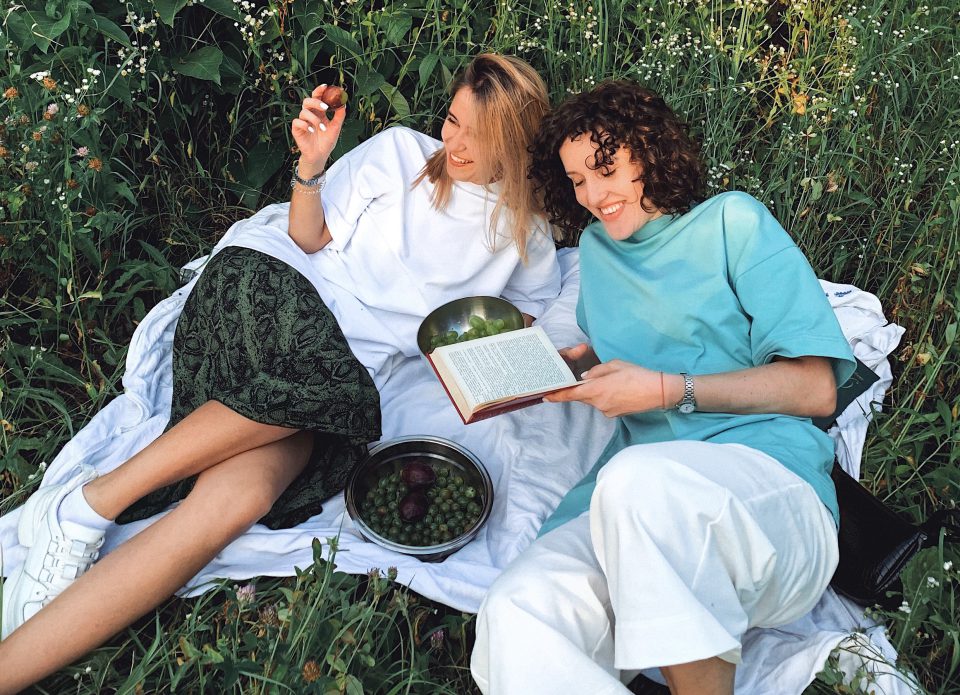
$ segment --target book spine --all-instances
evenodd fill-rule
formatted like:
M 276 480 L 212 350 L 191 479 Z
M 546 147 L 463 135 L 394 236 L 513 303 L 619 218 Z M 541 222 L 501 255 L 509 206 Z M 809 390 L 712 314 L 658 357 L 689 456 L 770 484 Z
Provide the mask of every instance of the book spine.
M 451 403 L 454 407 L 464 424 L 468 424 L 476 419 L 476 413 L 473 418 L 468 420 L 458 406 L 451 394 L 435 365 L 429 353 L 426 357 L 438 380 Z
M 513 400 L 497 406 L 483 409 L 476 412 L 468 419 L 464 420 L 465 424 L 469 424 L 492 417 L 524 408 L 543 402 L 543 394 L 539 394 L 532 396 Z

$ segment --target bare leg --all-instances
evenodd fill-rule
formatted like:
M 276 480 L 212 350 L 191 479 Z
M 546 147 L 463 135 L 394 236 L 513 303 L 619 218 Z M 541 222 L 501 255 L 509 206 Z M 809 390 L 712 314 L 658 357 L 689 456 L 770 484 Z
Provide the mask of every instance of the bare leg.
M 0 695 L 15 693 L 77 659 L 171 596 L 225 547 L 269 511 L 275 500 L 302 470 L 308 458 L 312 441 L 310 433 L 302 432 L 237 455 L 201 473 L 194 490 L 174 510 L 102 559 L 54 600 L 0 644 Z
M 662 668 L 660 669 L 668 683 L 672 695 L 733 695 L 734 687 L 735 665 L 716 657 Z
M 201 472 L 234 456 L 289 436 L 297 430 L 258 423 L 243 416 L 216 401 L 207 401 L 129 460 L 114 470 L 88 483 L 83 489 L 84 497 L 97 513 L 108 519 L 115 519 L 122 511 L 148 493 Z

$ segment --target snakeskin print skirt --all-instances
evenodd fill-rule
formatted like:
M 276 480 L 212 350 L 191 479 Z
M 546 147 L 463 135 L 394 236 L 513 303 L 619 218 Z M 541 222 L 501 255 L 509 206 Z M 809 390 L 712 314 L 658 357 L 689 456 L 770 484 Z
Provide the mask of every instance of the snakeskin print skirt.
M 314 444 L 308 465 L 281 496 L 261 522 L 274 529 L 293 526 L 320 512 L 324 500 L 342 491 L 352 467 L 366 454 L 366 444 L 380 438 L 379 395 L 367 371 L 353 355 L 335 319 L 307 279 L 287 264 L 252 249 L 228 247 L 211 258 L 184 306 L 176 328 L 173 350 L 173 401 L 168 430 L 208 400 L 215 400 L 253 421 L 313 432 Z M 196 477 L 157 490 L 132 505 L 117 519 L 120 524 L 152 516 L 189 494 Z

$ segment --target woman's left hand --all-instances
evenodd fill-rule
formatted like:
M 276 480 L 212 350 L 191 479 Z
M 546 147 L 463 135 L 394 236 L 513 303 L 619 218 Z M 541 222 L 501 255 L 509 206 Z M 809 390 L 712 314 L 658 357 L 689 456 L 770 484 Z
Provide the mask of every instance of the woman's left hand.
M 661 387 L 661 373 L 618 359 L 595 365 L 583 374 L 584 381 L 575 386 L 549 394 L 543 399 L 549 402 L 579 401 L 595 407 L 608 417 L 615 417 L 632 413 L 661 409 L 664 405 L 664 396 Z

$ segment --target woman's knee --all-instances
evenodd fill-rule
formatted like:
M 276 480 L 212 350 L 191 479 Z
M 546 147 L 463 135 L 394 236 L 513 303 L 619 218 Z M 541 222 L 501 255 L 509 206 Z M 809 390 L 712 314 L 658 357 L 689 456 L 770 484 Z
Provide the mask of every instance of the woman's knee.
M 673 486 L 673 479 L 682 472 L 683 465 L 661 448 L 655 448 L 649 445 L 639 445 L 625 448 L 612 457 L 599 472 L 597 480 L 596 494 L 613 502 L 631 502 L 668 493 Z
M 210 523 L 227 528 L 235 529 L 241 532 L 255 523 L 269 512 L 278 495 L 258 484 L 260 481 L 253 477 L 247 476 L 233 478 L 223 475 L 213 477 L 201 473 L 193 489 L 183 502 L 183 506 L 198 510 L 209 517 Z
M 686 515 L 692 513 L 709 518 L 719 514 L 730 497 L 722 487 L 705 478 L 683 461 L 683 443 L 665 443 L 628 447 L 617 453 L 600 471 L 591 505 L 591 509 L 616 510 L 634 517 L 648 517 L 652 523 L 658 523 L 679 514 Z
M 303 468 L 309 455 L 308 433 L 298 433 L 284 440 L 246 452 L 207 470 L 200 474 L 194 487 L 184 503 L 207 510 L 218 523 L 227 527 L 244 530 L 269 513 L 277 499 Z
M 513 565 L 497 578 L 487 591 L 478 614 L 478 619 L 487 624 L 496 625 L 505 625 L 510 624 L 510 617 L 517 611 L 519 607 L 528 603 L 528 591 L 535 596 L 541 592 L 537 589 L 528 572 Z

